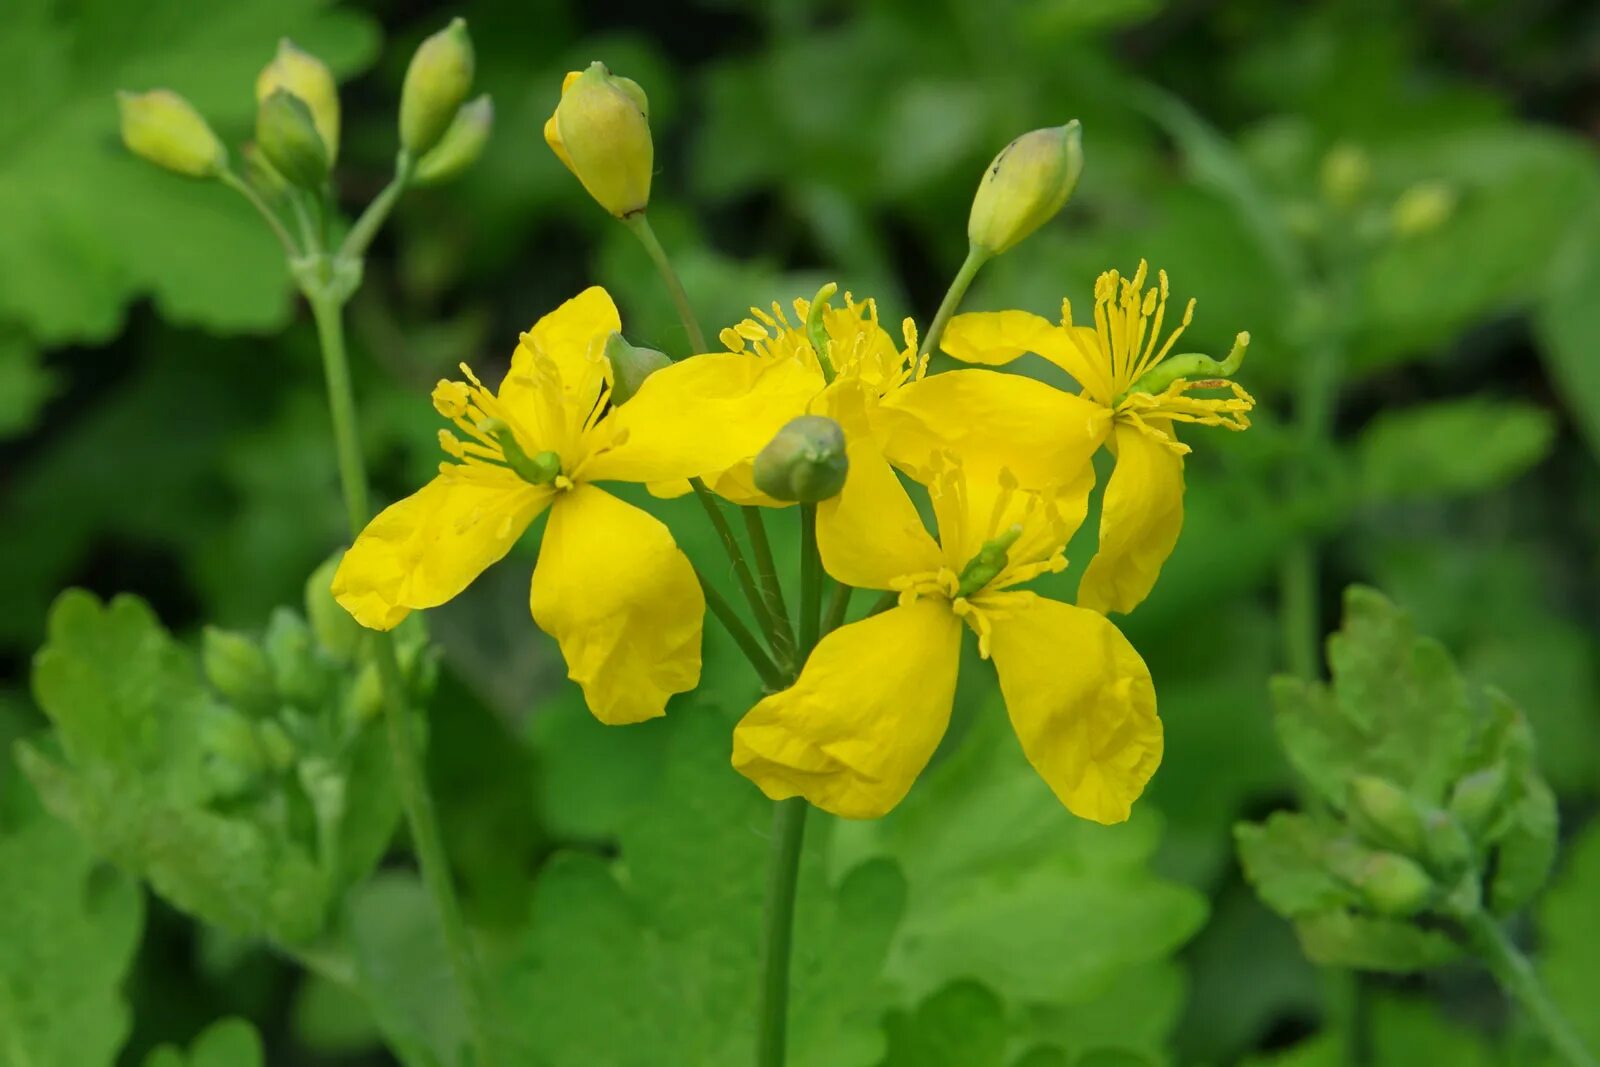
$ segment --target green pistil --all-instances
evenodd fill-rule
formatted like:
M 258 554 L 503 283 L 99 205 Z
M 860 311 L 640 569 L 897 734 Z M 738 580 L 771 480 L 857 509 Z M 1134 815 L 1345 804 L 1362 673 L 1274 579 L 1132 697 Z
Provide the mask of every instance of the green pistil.
M 984 588 L 1004 571 L 1009 562 L 1008 550 L 1019 538 L 1023 531 L 1021 525 L 1013 525 L 999 536 L 984 543 L 977 554 L 966 564 L 960 575 L 957 597 L 969 597 Z
M 1115 399 L 1119 403 L 1129 395 L 1136 392 L 1155 394 L 1162 392 L 1173 382 L 1182 379 L 1211 378 L 1229 378 L 1240 369 L 1250 340 L 1249 332 L 1241 332 L 1237 337 L 1227 357 L 1220 361 L 1200 353 L 1181 353 L 1167 358 L 1152 368 Z
M 823 319 L 823 315 L 831 298 L 837 291 L 837 283 L 829 282 L 822 286 L 811 303 L 808 312 L 806 323 L 807 334 L 818 360 L 819 366 L 825 382 L 831 383 L 835 376 L 836 370 L 831 359 L 830 342 Z
M 547 450 L 530 457 L 521 447 L 510 428 L 502 419 L 486 418 L 478 421 L 477 428 L 490 437 L 500 446 L 508 466 L 522 479 L 532 484 L 541 486 L 550 484 L 562 473 L 560 456 L 556 452 Z

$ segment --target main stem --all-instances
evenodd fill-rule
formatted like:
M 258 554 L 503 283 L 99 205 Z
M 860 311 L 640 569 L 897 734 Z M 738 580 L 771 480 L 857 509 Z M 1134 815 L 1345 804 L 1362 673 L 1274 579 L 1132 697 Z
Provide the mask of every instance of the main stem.
M 762 995 L 757 1050 L 757 1067 L 784 1067 L 787 1047 L 787 1023 L 794 911 L 799 867 L 808 803 L 802 796 L 774 802 L 773 834 L 764 925 L 764 953 Z
M 1573 1067 L 1600 1067 L 1563 1015 L 1545 991 L 1528 959 L 1514 946 L 1497 921 L 1479 909 L 1462 921 L 1473 947 L 1507 995 L 1514 999 L 1538 1026 L 1558 1055 Z
M 920 346 L 919 356 L 925 356 L 935 350 L 949 321 L 957 309 L 978 272 L 990 257 L 990 253 L 970 243 L 968 254 L 951 283 Z
M 473 954 L 451 877 L 440 831 L 413 735 L 402 673 L 390 634 L 373 633 L 368 642 L 378 670 L 383 707 L 398 784 L 424 886 L 431 897 L 444 935 L 451 968 L 472 1029 L 479 1067 L 491 1067 L 493 1060 L 488 1039 L 487 1014 Z M 369 491 L 361 451 L 344 337 L 341 302 L 329 295 L 308 295 L 319 336 L 344 500 L 352 538 L 360 533 L 370 516 Z
M 654 232 L 644 212 L 640 211 L 622 220 L 641 243 L 657 269 L 670 294 L 695 354 L 708 351 L 703 333 L 694 314 L 681 280 Z

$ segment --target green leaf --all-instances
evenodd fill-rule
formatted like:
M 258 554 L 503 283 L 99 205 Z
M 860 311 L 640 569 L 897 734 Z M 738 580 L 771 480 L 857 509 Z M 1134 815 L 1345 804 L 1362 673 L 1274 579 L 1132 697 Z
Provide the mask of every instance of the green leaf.
M 40 351 L 19 333 L 0 331 L 0 440 L 18 435 L 32 429 L 43 406 L 58 389 L 57 375 L 45 366 Z
M 0 246 L 0 320 L 20 321 L 43 343 L 109 338 L 118 328 L 124 305 L 135 296 L 152 293 L 162 313 L 175 321 L 221 330 L 263 329 L 281 324 L 289 309 L 289 286 L 281 250 L 243 199 L 220 185 L 183 180 L 131 156 L 119 144 L 115 90 L 167 87 L 186 95 L 225 137 L 241 132 L 253 109 L 253 80 L 282 36 L 291 36 L 345 74 L 371 60 L 376 36 L 370 19 L 353 13 L 325 11 L 323 0 L 265 0 L 198 7 L 180 0 L 161 0 L 131 8 L 111 0 L 72 5 L 53 0 L 26 0 L 21 11 L 8 12 L 7 34 L 0 46 L 0 96 L 15 102 L 0 118 L 0 226 L 9 236 Z
M 195 1038 L 187 1055 L 172 1046 L 163 1046 L 151 1052 L 144 1060 L 144 1067 L 262 1067 L 265 1058 L 261 1038 L 251 1023 L 243 1019 L 231 1018 L 214 1023 Z
M 1572 840 L 1566 854 L 1564 870 L 1539 904 L 1537 917 L 1540 934 L 1539 973 L 1549 993 L 1590 1050 L 1600 1050 L 1600 1014 L 1595 1011 L 1595 966 L 1600 957 L 1600 923 L 1596 923 L 1596 901 L 1600 901 L 1600 820 L 1593 820 Z
M 1327 965 L 1396 973 L 1408 973 L 1433 967 L 1459 959 L 1462 955 L 1462 949 L 1446 935 L 1401 921 L 1357 914 L 1346 911 L 1330 911 L 1297 919 L 1294 926 L 1309 959 Z
M 1545 366 L 1557 384 L 1564 403 L 1572 413 L 1593 454 L 1600 456 L 1600 298 L 1600 195 L 1593 196 L 1554 257 L 1542 300 L 1536 310 L 1534 324 Z
M 1305 814 L 1279 811 L 1260 824 L 1241 823 L 1235 827 L 1235 838 L 1245 875 L 1261 897 L 1274 910 L 1288 918 L 1318 913 L 1357 904 L 1357 893 L 1330 873 L 1327 864 L 1328 832 L 1324 826 Z
M 129 1032 L 132 1018 L 122 990 L 143 927 L 143 897 L 135 881 L 104 867 L 72 829 L 46 814 L 28 784 L 7 765 L 0 764 L 0 947 L 0 1067 L 110 1067 Z
M 1554 442 L 1555 422 L 1549 412 L 1533 404 L 1480 397 L 1444 401 L 1381 413 L 1364 429 L 1355 446 L 1360 495 L 1368 503 L 1481 492 L 1508 483 L 1548 456 Z
M 974 981 L 961 981 L 949 984 L 923 1000 L 913 1012 L 893 1012 L 885 1021 L 889 1052 L 879 1067 L 1004 1067 L 1007 1032 L 1001 1000 L 986 987 Z

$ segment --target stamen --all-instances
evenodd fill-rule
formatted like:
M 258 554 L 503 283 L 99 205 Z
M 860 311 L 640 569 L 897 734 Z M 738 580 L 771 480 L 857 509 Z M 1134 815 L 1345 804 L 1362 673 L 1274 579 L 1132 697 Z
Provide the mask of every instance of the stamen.
M 742 353 L 745 348 L 745 340 L 734 328 L 723 328 L 719 333 L 719 339 L 728 351 L 734 353 Z

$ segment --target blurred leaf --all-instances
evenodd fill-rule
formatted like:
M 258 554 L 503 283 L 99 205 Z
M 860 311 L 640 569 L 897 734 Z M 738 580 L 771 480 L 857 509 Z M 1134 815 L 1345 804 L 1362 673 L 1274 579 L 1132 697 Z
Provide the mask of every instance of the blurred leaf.
M 965 981 L 951 983 L 924 999 L 912 1013 L 894 1012 L 885 1021 L 889 1049 L 880 1067 L 1004 1067 L 1007 1034 L 1002 1005 L 993 992 L 977 982 Z
M 58 388 L 57 374 L 44 365 L 41 353 L 22 334 L 15 332 L 0 332 L 0 440 L 18 435 L 32 429 L 42 408 Z
M 1278 811 L 1261 824 L 1241 823 L 1234 828 L 1241 862 L 1247 877 L 1265 902 L 1281 914 L 1292 917 L 1316 913 L 1355 904 L 1359 899 L 1351 889 L 1328 872 L 1324 855 L 1328 842 L 1324 827 L 1304 814 Z
M 252 1024 L 246 1020 L 234 1018 L 223 1020 L 213 1024 L 195 1038 L 187 1055 L 172 1046 L 164 1046 L 151 1052 L 144 1060 L 144 1067 L 263 1067 L 264 1055 L 261 1039 Z
M 1369 502 L 1481 492 L 1505 484 L 1546 458 L 1554 444 L 1555 424 L 1549 413 L 1534 404 L 1477 397 L 1439 402 L 1381 413 L 1365 427 L 1355 445 L 1360 493 Z
M 1595 967 L 1600 958 L 1600 925 L 1597 921 L 1596 901 L 1600 901 L 1600 820 L 1594 820 L 1569 843 L 1563 871 L 1539 904 L 1537 917 L 1540 935 L 1539 973 L 1548 991 L 1589 1049 L 1600 1049 L 1600 1014 L 1595 1011 Z
M 114 90 L 169 87 L 185 95 L 227 136 L 251 114 L 253 80 L 280 36 L 289 35 L 345 74 L 367 63 L 377 37 L 370 20 L 351 12 L 325 12 L 323 0 L 264 1 L 200 7 L 178 0 L 128 6 L 108 0 L 72 5 L 52 0 L 25 0 L 22 10 L 9 13 L 6 39 L 0 43 L 0 94 L 15 103 L 0 119 L 0 224 L 9 236 L 0 247 L 0 318 L 19 320 L 44 343 L 109 337 L 117 328 L 127 300 L 151 292 L 171 320 L 222 330 L 262 329 L 283 323 L 289 287 L 280 249 L 241 198 L 217 184 L 186 181 L 132 157 L 119 144 Z
M 1600 195 L 1595 196 L 1573 225 L 1556 253 L 1534 321 L 1544 362 L 1594 454 L 1600 457 Z
M 1296 920 L 1296 931 L 1309 958 L 1321 964 L 1376 971 L 1406 973 L 1454 961 L 1462 956 L 1462 949 L 1446 935 L 1401 921 L 1340 911 L 1330 911 Z
M 0 946 L 0 1064 L 4 1067 L 110 1067 L 129 1032 L 132 1019 L 122 989 L 143 928 L 144 900 L 135 881 L 104 868 L 73 830 L 45 813 L 29 785 L 4 762 L 0 762 Z
M 297 1043 L 316 1053 L 334 1055 L 353 1055 L 379 1048 L 382 1039 L 367 1002 L 352 989 L 330 979 L 309 973 L 296 988 L 291 1013 L 290 1025 Z

